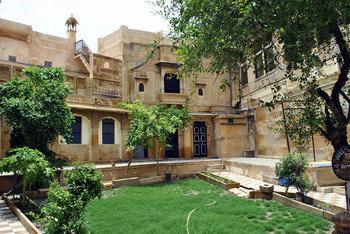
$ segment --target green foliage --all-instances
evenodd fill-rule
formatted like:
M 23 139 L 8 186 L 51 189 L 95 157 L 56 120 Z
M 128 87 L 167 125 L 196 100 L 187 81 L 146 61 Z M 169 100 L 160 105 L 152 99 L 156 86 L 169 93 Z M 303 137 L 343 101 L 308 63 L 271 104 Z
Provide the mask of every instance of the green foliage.
M 28 67 L 23 69 L 23 73 L 24 79 L 14 78 L 0 85 L 0 115 L 5 116 L 7 121 L 12 128 L 11 135 L 11 141 L 12 147 L 20 147 L 25 146 L 39 150 L 48 156 L 49 152 L 47 145 L 55 140 L 60 135 L 69 141 L 71 134 L 71 126 L 74 120 L 70 109 L 65 102 L 65 98 L 70 94 L 70 88 L 64 81 L 64 73 L 62 69 L 58 68 L 48 68 Z
M 65 172 L 65 176 L 66 182 L 68 186 L 68 190 L 75 199 L 80 198 L 85 205 L 91 200 L 97 197 L 99 198 L 101 195 L 103 187 L 102 182 L 101 184 L 102 177 L 101 173 L 95 168 L 93 164 L 76 164 L 73 170 Z
M 50 234 L 69 233 L 86 233 L 86 226 L 83 217 L 83 212 L 85 208 L 84 202 L 80 199 L 75 199 L 71 193 L 58 185 L 57 181 L 51 184 L 49 189 L 48 198 L 43 210 L 45 214 L 45 232 Z
M 277 163 L 276 166 L 276 175 L 278 179 L 285 179 L 287 180 L 286 191 L 287 192 L 289 187 L 291 186 L 295 186 L 298 190 L 300 192 L 303 194 L 308 192 L 312 188 L 312 184 L 309 179 L 305 176 L 305 172 L 307 168 L 308 164 L 306 159 L 304 155 L 299 153 L 291 153 L 293 154 L 288 154 L 286 157 L 282 158 L 282 161 Z
M 347 144 L 346 127 L 350 120 L 350 110 L 347 114 L 343 112 L 341 101 L 350 101 L 343 89 L 347 83 L 350 69 L 350 54 L 349 50 L 350 28 L 350 2 L 346 0 L 325 0 L 321 2 L 317 0 L 276 0 L 266 1 L 246 0 L 242 1 L 220 0 L 153 0 L 160 14 L 170 22 L 171 29 L 170 36 L 176 44 L 176 51 L 182 65 L 180 68 L 181 72 L 188 74 L 195 72 L 212 71 L 218 73 L 222 71 L 231 72 L 241 64 L 246 63 L 252 67 L 255 63 L 256 53 L 270 43 L 273 47 L 273 56 L 269 56 L 270 62 L 261 66 L 265 69 L 276 67 L 283 70 L 286 79 L 295 83 L 299 89 L 300 93 L 309 92 L 317 95 L 323 100 L 318 111 L 323 112 L 323 122 L 325 126 L 321 129 L 321 133 L 336 149 L 339 145 Z M 331 95 L 325 92 L 319 84 L 319 78 L 325 76 L 323 67 L 336 60 L 340 66 L 340 71 L 337 81 L 332 88 Z M 282 86 L 291 82 L 281 82 L 272 87 L 273 96 L 271 100 L 263 100 L 264 104 L 270 109 L 281 100 L 288 99 L 291 95 L 283 92 Z
M 69 171 L 66 175 L 67 190 L 62 187 L 61 188 L 57 182 L 53 183 L 49 188 L 48 199 L 43 208 L 45 215 L 44 221 L 45 223 L 45 232 L 56 234 L 60 233 L 86 233 L 86 226 L 84 218 L 84 212 L 90 201 L 97 197 L 101 197 L 102 188 L 103 186 L 101 182 L 102 177 L 100 173 L 96 170 L 92 164 L 88 164 L 86 165 L 75 165 L 73 170 Z
M 322 134 L 322 130 L 324 127 L 324 114 L 320 107 L 322 104 L 322 100 L 312 92 L 306 92 L 303 96 L 290 102 L 285 102 L 284 105 L 288 105 L 285 111 L 286 129 L 285 129 L 283 117 L 276 123 L 277 127 L 273 129 L 277 132 L 285 134 L 286 130 L 288 135 L 293 141 L 296 148 L 299 153 L 305 152 L 307 149 L 308 143 L 313 135 Z
M 42 181 L 44 179 L 53 179 L 54 175 L 54 171 L 51 167 L 49 163 L 45 158 L 45 157 L 40 151 L 31 149 L 26 147 L 18 148 L 10 150 L 7 156 L 0 160 L 0 172 L 9 172 L 18 173 L 22 174 L 23 178 L 23 193 L 28 189 L 30 189 L 32 184 L 36 182 Z
M 158 105 L 148 106 L 138 100 L 133 103 L 121 103 L 119 106 L 129 111 L 129 117 L 131 121 L 126 140 L 126 144 L 129 150 L 134 150 L 136 145 L 146 146 L 151 148 L 155 146 L 155 140 L 162 146 L 166 146 L 166 141 L 171 134 L 175 133 L 177 129 L 185 127 L 189 120 L 190 116 L 187 107 L 182 108 L 178 108 L 175 106 Z

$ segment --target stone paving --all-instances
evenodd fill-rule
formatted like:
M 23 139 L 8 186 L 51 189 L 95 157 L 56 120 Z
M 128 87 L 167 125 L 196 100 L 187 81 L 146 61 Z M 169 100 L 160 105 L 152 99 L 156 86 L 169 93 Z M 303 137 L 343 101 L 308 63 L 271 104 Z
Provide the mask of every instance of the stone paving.
M 215 174 L 224 178 L 226 178 L 236 182 L 240 183 L 243 187 L 252 189 L 257 190 L 259 189 L 259 185 L 270 184 L 263 181 L 244 176 L 230 172 L 215 172 L 212 174 Z M 346 209 L 346 200 L 345 195 L 334 193 L 325 193 L 313 191 L 308 193 L 308 196 L 312 197 L 313 199 L 321 201 L 341 208 Z M 274 185 L 274 190 L 277 192 L 283 192 L 285 191 L 285 187 L 277 185 Z M 232 192 L 238 195 L 243 196 L 241 191 L 236 190 L 232 190 Z M 288 190 L 291 192 L 297 192 L 296 188 L 292 187 Z
M 23 225 L 18 219 L 6 205 L 4 201 L 0 199 L 0 234 L 24 234 L 29 233 Z

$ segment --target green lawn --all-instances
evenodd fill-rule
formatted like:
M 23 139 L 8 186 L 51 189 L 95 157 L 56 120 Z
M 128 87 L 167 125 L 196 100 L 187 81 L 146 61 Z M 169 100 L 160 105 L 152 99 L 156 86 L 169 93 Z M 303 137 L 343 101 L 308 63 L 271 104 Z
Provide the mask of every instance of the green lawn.
M 275 201 L 253 200 L 241 199 L 219 188 L 198 179 L 177 181 L 169 185 L 164 184 L 144 187 L 130 187 L 106 191 L 102 199 L 94 200 L 88 208 L 85 216 L 89 230 L 94 233 L 186 233 L 186 220 L 190 211 L 197 207 L 201 207 L 192 214 L 189 224 L 190 233 L 327 233 L 332 224 L 324 219 L 283 205 Z M 217 203 L 215 205 L 202 207 L 206 204 L 213 202 L 214 199 Z

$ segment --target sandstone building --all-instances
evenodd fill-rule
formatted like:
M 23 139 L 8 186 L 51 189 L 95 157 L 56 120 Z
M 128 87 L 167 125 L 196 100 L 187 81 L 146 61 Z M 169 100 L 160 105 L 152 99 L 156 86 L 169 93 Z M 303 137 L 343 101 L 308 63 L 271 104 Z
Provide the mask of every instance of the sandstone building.
M 158 38 L 160 34 L 130 29 L 123 25 L 116 31 L 99 39 L 97 53 L 91 51 L 84 41 L 76 39 L 76 20 L 72 17 L 67 20 L 67 38 L 62 38 L 33 31 L 32 26 L 6 20 L 0 18 L 0 82 L 5 82 L 16 74 L 20 74 L 23 67 L 28 66 L 39 66 L 48 67 L 55 66 L 64 68 L 67 82 L 71 86 L 73 94 L 67 98 L 67 104 L 72 108 L 76 121 L 73 127 L 73 139 L 71 145 L 58 142 L 52 147 L 55 152 L 74 161 L 103 163 L 115 160 L 124 160 L 128 158 L 128 153 L 123 142 L 128 130 L 128 113 L 124 110 L 117 108 L 117 104 L 121 101 L 133 101 L 139 99 L 148 104 L 165 104 L 184 105 L 186 98 L 190 98 L 190 111 L 192 118 L 190 123 L 186 129 L 180 129 L 167 141 L 172 147 L 163 150 L 163 158 L 170 158 L 233 157 L 242 156 L 249 147 L 246 143 L 247 130 L 246 119 L 244 115 L 230 115 L 232 99 L 228 90 L 222 92 L 219 87 L 224 75 L 217 77 L 213 74 L 203 75 L 197 79 L 176 79 L 176 74 L 179 64 L 171 50 L 171 42 L 163 41 L 156 54 L 155 58 L 151 60 L 146 60 L 147 45 Z M 3 117 L 0 121 L 0 155 L 4 155 L 9 148 L 10 130 Z M 152 149 L 143 149 L 139 146 L 135 154 L 136 159 L 153 158 Z
M 284 79 L 283 68 L 274 68 L 268 58 L 274 49 L 271 45 L 264 46 L 256 56 L 257 64 L 253 67 L 242 66 L 239 73 L 241 85 L 236 85 L 232 97 L 229 90 L 222 91 L 219 87 L 226 75 L 205 74 L 196 79 L 175 79 L 179 64 L 171 48 L 171 42 L 164 40 L 156 51 L 154 59 L 146 60 L 147 45 L 160 39 L 161 34 L 130 29 L 124 26 L 104 37 L 98 39 L 97 52 L 92 52 L 83 40 L 76 40 L 76 20 L 72 17 L 67 20 L 67 38 L 62 38 L 33 31 L 32 26 L 6 20 L 0 18 L 0 82 L 4 82 L 20 72 L 24 66 L 55 66 L 64 68 L 67 82 L 71 85 L 73 93 L 67 100 L 67 104 L 71 107 L 77 121 L 73 128 L 73 141 L 70 145 L 57 142 L 52 148 L 59 154 L 75 161 L 103 163 L 115 160 L 124 160 L 129 157 L 124 142 L 129 123 L 127 111 L 117 108 L 119 101 L 132 101 L 139 99 L 148 104 L 164 104 L 185 105 L 186 98 L 190 98 L 191 121 L 186 129 L 180 129 L 168 140 L 171 148 L 163 149 L 162 157 L 166 158 L 237 157 L 248 155 L 265 158 L 280 158 L 287 153 L 286 139 L 284 135 L 273 132 L 271 128 L 281 117 L 281 106 L 277 105 L 275 110 L 271 112 L 259 106 L 259 100 L 268 100 L 272 95 L 270 86 Z M 339 72 L 338 64 L 331 59 L 324 69 L 324 76 L 321 82 L 323 88 L 331 87 Z M 317 160 L 330 160 L 333 150 L 321 137 L 316 136 L 315 144 Z M 9 136 L 10 130 L 5 120 L 0 118 L 0 156 L 9 149 Z M 153 158 L 152 149 L 143 149 L 139 146 L 134 154 L 136 159 Z M 287 91 L 293 93 L 295 84 L 289 82 Z M 240 110 L 233 112 L 231 106 L 240 103 Z M 306 155 L 312 160 L 311 145 Z

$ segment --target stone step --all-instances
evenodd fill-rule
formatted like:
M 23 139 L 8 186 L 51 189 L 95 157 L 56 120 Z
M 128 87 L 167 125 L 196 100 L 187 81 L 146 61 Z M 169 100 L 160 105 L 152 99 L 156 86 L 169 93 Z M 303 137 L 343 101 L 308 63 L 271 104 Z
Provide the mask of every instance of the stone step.
M 222 161 L 221 163 L 208 165 L 206 166 L 206 170 L 210 172 L 221 172 L 225 171 L 225 166 Z
M 345 187 L 343 186 L 324 186 L 320 187 L 316 187 L 316 191 L 318 192 L 327 193 L 335 193 L 343 195 L 345 195 Z
M 338 186 L 334 188 L 333 192 L 338 194 L 345 195 L 346 194 L 345 191 L 345 186 Z
M 103 183 L 102 181 L 103 187 L 103 189 L 112 189 L 113 187 L 113 182 L 111 181 L 104 181 Z
M 237 188 L 235 188 L 228 190 L 237 196 L 240 197 L 247 198 L 249 197 L 249 193 L 251 190 L 241 187 Z

